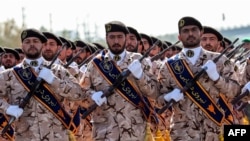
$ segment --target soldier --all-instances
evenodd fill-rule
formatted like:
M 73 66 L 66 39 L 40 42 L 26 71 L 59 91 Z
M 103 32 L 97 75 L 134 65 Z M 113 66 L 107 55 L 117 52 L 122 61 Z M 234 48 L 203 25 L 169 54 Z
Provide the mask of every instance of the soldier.
M 35 29 L 26 29 L 21 32 L 22 49 L 26 56 L 23 62 L 12 69 L 9 69 L 0 73 L 1 82 L 0 87 L 1 91 L 0 108 L 8 115 L 15 117 L 14 128 L 16 139 L 16 141 L 32 140 L 35 141 L 45 140 L 62 141 L 68 141 L 72 134 L 68 134 L 76 132 L 79 124 L 79 118 L 77 120 L 66 112 L 63 106 L 61 105 L 62 99 L 68 99 L 73 100 L 84 99 L 80 85 L 74 77 L 65 70 L 62 66 L 54 64 L 52 65 L 51 70 L 45 67 L 51 64 L 44 60 L 41 53 L 42 49 L 47 41 L 47 38 L 39 31 Z M 23 109 L 18 106 L 23 102 L 23 100 L 31 89 L 35 88 L 34 82 L 38 76 L 40 78 L 45 81 L 37 88 L 25 107 Z M 79 113 L 75 113 L 77 118 Z M 6 134 L 10 134 L 7 130 Z
M 128 32 L 127 28 L 121 21 L 113 21 L 105 24 L 106 34 L 106 41 L 108 45 L 108 50 L 104 51 L 93 59 L 88 65 L 85 73 L 80 82 L 81 86 L 87 91 L 85 93 L 99 106 L 91 113 L 91 119 L 93 127 L 92 131 L 94 140 L 137 140 L 142 141 L 145 135 L 145 131 L 148 114 L 140 108 L 151 109 L 145 106 L 145 103 L 141 103 L 142 97 L 146 98 L 146 96 L 156 97 L 158 94 L 156 81 L 149 77 L 149 69 L 148 62 L 143 59 L 141 63 L 138 59 L 143 56 L 140 55 L 142 54 L 129 52 L 125 50 L 126 39 L 126 35 Z M 128 70 L 132 73 L 125 79 L 120 87 L 117 87 L 110 97 L 102 96 L 114 82 L 121 71 Z
M 19 62 L 20 58 L 20 57 L 17 51 L 13 49 L 9 48 L 4 48 L 4 52 L 5 51 L 2 55 L 1 59 L 2 65 L 4 68 L 5 69 L 11 68 L 15 66 Z
M 138 52 L 138 46 L 141 40 L 141 38 L 139 34 L 135 28 L 129 26 L 127 27 L 129 31 L 129 32 L 126 36 L 126 50 L 132 52 Z
M 196 19 L 192 17 L 184 17 L 179 20 L 178 25 L 179 33 L 178 37 L 184 47 L 180 53 L 170 58 L 160 70 L 158 77 L 160 84 L 160 89 L 162 100 L 169 102 L 171 101 L 174 111 L 172 115 L 171 124 L 170 126 L 171 138 L 173 140 L 214 141 L 219 141 L 219 134 L 224 124 L 231 124 L 233 123 L 231 111 L 223 102 L 225 96 L 232 98 L 240 92 L 240 86 L 232 80 L 235 76 L 233 69 L 233 65 L 229 62 L 225 56 L 221 56 L 221 57 L 216 64 L 212 60 L 220 55 L 219 53 L 211 52 L 204 49 L 200 46 L 200 42 L 203 29 L 201 23 Z M 193 78 L 195 73 L 200 72 L 201 68 L 205 69 L 204 74 L 200 77 L 190 86 L 186 86 Z M 183 87 L 188 87 L 188 90 L 184 91 L 186 95 L 183 95 Z M 225 109 L 225 115 L 223 111 L 223 109 Z M 173 104 L 172 101 L 176 101 Z
M 140 33 L 141 39 L 142 45 L 143 43 L 143 48 L 141 54 L 145 54 L 144 53 L 147 49 L 153 45 L 153 42 L 150 36 L 144 33 Z
M 223 36 L 215 29 L 211 27 L 207 26 L 203 26 L 203 33 L 201 38 L 201 42 L 200 43 L 203 48 L 210 51 L 216 52 L 220 46 L 221 42 L 223 38 Z

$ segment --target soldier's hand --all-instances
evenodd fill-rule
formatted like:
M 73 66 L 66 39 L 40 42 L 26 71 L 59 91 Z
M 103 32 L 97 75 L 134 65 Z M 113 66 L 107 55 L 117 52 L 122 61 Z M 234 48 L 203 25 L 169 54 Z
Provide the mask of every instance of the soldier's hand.
M 241 91 L 243 94 L 247 89 L 250 93 L 250 80 L 249 82 L 245 84 Z
M 20 109 L 18 105 L 10 105 L 6 110 L 6 114 L 9 115 L 13 116 L 17 119 L 22 115 L 23 111 L 23 110 L 21 107 Z
M 38 77 L 42 78 L 44 80 L 49 84 L 53 84 L 52 83 L 55 77 L 52 71 L 49 69 L 45 67 L 43 67 L 40 72 Z
M 172 99 L 176 102 L 177 102 L 184 99 L 184 96 L 180 89 L 176 88 L 174 90 L 169 93 L 165 94 L 164 98 L 166 102 L 167 101 L 168 102 Z
M 210 79 L 212 79 L 214 81 L 218 80 L 219 78 L 220 77 L 216 67 L 216 64 L 211 60 L 209 60 L 202 66 L 203 70 L 204 68 Z
M 95 92 L 93 93 L 91 99 L 92 97 L 92 101 L 93 99 L 97 105 L 100 106 L 105 103 L 107 103 L 107 99 L 104 95 L 104 97 L 102 97 L 103 93 L 102 91 L 97 91 L 99 92 Z
M 135 77 L 138 79 L 140 79 L 141 78 L 143 73 L 142 66 L 139 60 L 134 60 L 128 67 L 129 70 L 134 76 Z

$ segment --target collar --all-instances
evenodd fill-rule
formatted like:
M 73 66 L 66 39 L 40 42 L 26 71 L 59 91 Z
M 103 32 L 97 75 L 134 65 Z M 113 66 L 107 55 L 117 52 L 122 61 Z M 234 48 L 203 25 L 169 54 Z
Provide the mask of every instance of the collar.
M 183 48 L 182 51 L 184 55 L 184 57 L 185 55 L 187 59 L 188 58 L 189 61 L 194 65 L 198 58 L 199 58 L 202 47 L 200 45 L 199 47 L 193 48 Z M 189 50 L 193 51 L 194 55 L 191 57 L 187 57 L 186 54 L 186 52 L 191 51 Z
M 43 63 L 44 59 L 43 57 L 39 57 L 41 58 L 30 60 L 32 59 L 29 59 L 25 58 L 25 61 L 26 63 L 37 71 L 41 64 Z M 38 66 L 37 64 L 37 66 L 33 66 L 29 64 L 33 61 L 37 61 Z
M 119 53 L 120 59 L 121 60 L 117 61 L 117 64 L 119 64 L 124 60 L 126 53 L 125 49 L 120 55 Z M 118 55 L 117 54 L 113 54 L 113 53 L 109 51 L 110 56 L 112 59 L 113 60 L 114 60 L 114 56 Z

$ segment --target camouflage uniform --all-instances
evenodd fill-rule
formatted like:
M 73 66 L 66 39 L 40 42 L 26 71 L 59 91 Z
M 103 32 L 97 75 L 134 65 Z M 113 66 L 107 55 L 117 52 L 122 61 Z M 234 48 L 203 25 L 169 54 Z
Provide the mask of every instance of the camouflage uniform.
M 169 130 L 170 126 L 170 122 L 171 114 L 172 114 L 171 110 L 166 110 L 165 112 L 160 115 L 159 114 L 158 120 L 159 118 L 159 123 L 157 124 L 153 123 L 150 125 L 152 125 L 151 127 L 152 131 L 154 134 L 155 137 L 156 135 L 157 129 L 161 130 L 162 136 L 166 136 L 166 130 Z M 159 71 L 162 65 L 163 65 L 163 61 L 159 60 L 157 60 L 152 62 L 152 68 L 151 66 L 152 71 L 152 75 L 153 73 L 156 77 L 159 73 Z M 152 103 L 154 103 L 155 107 L 161 109 L 164 104 L 165 103 L 161 103 L 156 99 L 152 99 Z
M 24 109 L 24 111 L 20 118 L 14 122 L 15 130 L 16 141 L 39 141 L 43 140 L 50 141 L 69 141 L 68 131 L 60 121 L 45 107 L 42 104 L 32 97 L 29 102 Z M 55 95 L 57 99 L 62 105 L 64 107 L 63 101 L 66 99 L 76 100 L 80 99 L 84 99 L 82 94 L 82 90 L 76 79 L 66 70 L 62 66 L 54 64 L 51 69 L 54 73 L 56 77 L 51 85 L 48 86 L 58 95 Z M 9 105 L 10 104 L 15 105 L 19 105 L 21 100 L 26 96 L 28 92 L 26 90 L 23 86 L 18 80 L 15 76 L 12 69 L 7 70 L 0 73 L 0 90 L 1 88 L 0 94 L 1 98 L 0 103 L 1 112 L 5 112 Z M 24 61 L 18 66 L 25 68 L 30 66 Z M 42 65 L 48 65 L 48 62 L 44 61 Z M 5 97 L 7 101 L 3 99 Z
M 81 119 L 81 123 L 79 127 L 78 131 L 75 135 L 76 140 L 79 141 L 91 141 L 92 139 L 91 133 L 92 131 L 92 126 L 90 126 L 88 122 L 84 119 Z M 73 115 L 75 113 L 79 106 L 86 108 L 87 106 L 83 104 L 88 100 L 83 100 L 74 101 L 66 99 L 65 98 L 63 102 L 65 106 L 65 108 L 66 110 Z M 67 69 L 70 73 L 72 75 L 78 80 L 80 79 L 81 74 L 82 75 L 78 69 L 76 66 L 77 65 L 69 65 L 69 67 Z M 63 62 L 58 60 L 58 62 L 57 63 L 63 66 L 64 64 Z
M 172 114 L 170 129 L 171 127 L 171 133 L 170 133 L 172 140 L 177 140 L 200 141 L 217 141 L 219 140 L 218 136 L 222 128 L 216 124 L 207 117 L 203 111 L 184 94 L 184 99 L 173 105 L 173 116 Z M 210 95 L 212 99 L 216 102 L 218 101 L 219 95 L 220 92 L 224 94 L 227 98 L 231 98 L 235 96 L 240 90 L 240 86 L 236 83 L 227 79 L 230 78 L 234 79 L 233 67 L 229 61 L 223 55 L 217 63 L 216 62 L 217 69 L 220 75 L 219 79 L 216 83 L 213 81 L 205 74 L 197 80 L 205 89 Z M 186 61 L 190 68 L 193 73 L 198 72 L 201 68 L 201 66 L 205 64 L 208 60 L 212 60 L 219 55 L 216 53 L 210 52 L 202 49 L 198 59 L 194 65 L 188 60 L 182 52 L 173 57 L 175 57 L 186 60 Z M 165 64 L 160 70 L 158 78 L 161 85 L 160 93 L 167 93 L 174 88 L 178 88 L 180 89 L 176 82 L 173 78 Z M 163 95 L 160 96 L 163 97 Z
M 91 119 L 93 127 L 93 136 L 94 140 L 111 141 L 115 141 L 119 140 L 124 141 L 142 141 L 144 137 L 145 133 L 146 122 L 142 114 L 141 110 L 133 105 L 125 99 L 119 94 L 115 91 L 111 96 L 107 98 L 107 104 L 104 104 L 96 109 L 91 115 L 92 119 Z M 86 94 L 91 97 L 92 91 L 104 91 L 108 89 L 110 85 L 99 72 L 92 62 L 90 62 L 87 67 L 85 74 L 80 82 L 81 86 L 86 90 Z M 143 59 L 142 64 L 144 72 L 142 77 L 140 80 L 136 80 L 132 75 L 129 75 L 127 79 L 133 83 L 143 94 L 149 96 L 153 98 L 157 96 L 158 94 L 156 82 L 156 78 L 151 79 L 148 75 L 150 68 L 146 63 L 149 63 Z M 141 57 L 139 53 L 126 52 L 125 57 L 119 65 L 118 65 L 122 71 L 125 70 L 132 61 Z M 105 55 L 105 59 L 111 60 L 109 52 Z

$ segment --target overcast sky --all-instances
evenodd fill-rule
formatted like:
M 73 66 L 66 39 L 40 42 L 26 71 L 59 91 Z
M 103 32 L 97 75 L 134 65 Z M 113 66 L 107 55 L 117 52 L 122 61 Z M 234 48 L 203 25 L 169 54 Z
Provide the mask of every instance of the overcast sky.
M 27 26 L 27 27 L 38 28 L 42 26 L 46 27 L 48 29 L 52 28 L 55 31 L 66 29 L 83 31 L 83 23 L 85 23 L 93 33 L 96 25 L 99 36 L 105 36 L 104 28 L 104 24 L 113 20 L 120 20 L 128 26 L 131 26 L 135 28 L 140 32 L 146 33 L 150 35 L 161 35 L 169 33 L 176 33 L 178 29 L 177 27 L 177 23 L 180 18 L 184 16 L 192 16 L 200 20 L 202 24 L 214 27 L 218 29 L 237 26 L 245 26 L 250 24 L 250 18 L 249 14 L 250 4 L 250 0 L 6 0 L 0 4 L 0 13 L 1 11 L 0 22 L 1 22 L 14 18 L 19 26 L 21 26 L 23 21 L 22 14 L 22 8 L 24 8 L 23 12 L 25 16 L 24 20 Z M 224 15 L 224 21 L 223 18 L 223 13 Z

